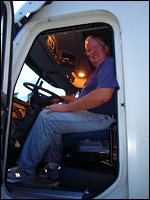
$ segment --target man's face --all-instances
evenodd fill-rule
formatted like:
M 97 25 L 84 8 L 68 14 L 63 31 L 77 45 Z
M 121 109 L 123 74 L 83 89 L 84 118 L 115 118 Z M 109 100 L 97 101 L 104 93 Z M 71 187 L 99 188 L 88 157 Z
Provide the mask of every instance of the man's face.
M 98 67 L 100 63 L 102 63 L 108 56 L 108 47 L 102 42 L 96 38 L 90 38 L 89 40 L 85 41 L 85 45 L 86 53 L 90 61 L 93 65 L 94 67 Z

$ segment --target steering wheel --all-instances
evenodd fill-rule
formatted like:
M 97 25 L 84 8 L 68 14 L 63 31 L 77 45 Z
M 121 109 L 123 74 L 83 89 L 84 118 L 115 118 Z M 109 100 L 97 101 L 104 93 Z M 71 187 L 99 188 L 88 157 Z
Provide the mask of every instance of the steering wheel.
M 49 103 L 51 99 L 56 98 L 60 100 L 60 102 L 62 102 L 65 100 L 58 95 L 54 93 L 53 92 L 46 89 L 40 86 L 36 85 L 32 83 L 26 82 L 24 82 L 23 85 L 27 88 L 33 92 L 33 98 L 32 98 L 36 104 L 42 104 L 42 100 L 43 102 L 43 106 L 46 106 L 44 105 Z M 38 90 L 41 90 L 47 93 L 48 93 L 52 95 L 50 97 L 45 95 L 45 94 L 40 93 Z M 47 100 L 46 101 L 46 102 L 43 101 Z M 44 97 L 46 98 L 41 98 Z

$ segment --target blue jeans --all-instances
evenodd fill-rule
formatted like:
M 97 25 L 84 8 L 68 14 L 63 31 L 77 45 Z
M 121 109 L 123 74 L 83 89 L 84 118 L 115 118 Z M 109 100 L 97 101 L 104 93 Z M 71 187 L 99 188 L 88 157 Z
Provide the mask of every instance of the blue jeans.
M 109 127 L 115 120 L 107 115 L 93 113 L 85 110 L 81 111 L 61 113 L 57 112 L 46 114 L 47 110 L 42 110 L 39 114 L 26 140 L 19 158 L 18 163 L 22 168 L 27 170 L 30 174 L 34 171 L 38 163 L 40 162 L 47 151 L 50 147 L 48 154 L 51 158 L 48 159 L 53 163 L 57 163 L 61 160 L 62 140 L 61 141 L 62 134 L 76 133 L 80 132 L 93 131 L 105 129 Z

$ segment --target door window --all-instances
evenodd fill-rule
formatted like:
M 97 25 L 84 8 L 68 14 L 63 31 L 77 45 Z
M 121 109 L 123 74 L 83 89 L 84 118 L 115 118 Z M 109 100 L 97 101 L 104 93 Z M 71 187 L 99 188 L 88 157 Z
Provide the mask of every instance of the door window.
M 15 87 L 14 94 L 15 97 L 23 101 L 28 101 L 28 97 L 30 96 L 31 92 L 31 90 L 27 89 L 23 84 L 24 82 L 28 82 L 31 83 L 36 84 L 40 77 L 26 64 L 25 65 L 24 63 L 23 68 L 19 77 L 17 83 Z M 66 94 L 65 90 L 61 89 L 62 88 L 57 88 L 49 84 L 44 80 L 41 78 L 39 82 L 43 81 L 42 87 L 51 91 L 60 96 L 62 96 L 66 95 Z M 41 91 L 39 92 L 44 94 L 44 91 Z M 48 95 L 47 92 L 46 95 Z

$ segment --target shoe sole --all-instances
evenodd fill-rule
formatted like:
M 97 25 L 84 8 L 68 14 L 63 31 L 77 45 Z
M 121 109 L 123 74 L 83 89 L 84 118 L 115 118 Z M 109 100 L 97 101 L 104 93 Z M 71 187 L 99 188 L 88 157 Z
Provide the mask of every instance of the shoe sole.
M 42 179 L 42 181 L 39 177 L 39 179 L 37 178 L 34 183 L 35 185 L 34 186 L 36 187 L 36 184 L 42 183 L 43 186 L 44 183 L 49 185 L 51 187 L 57 187 L 60 183 L 60 181 L 54 181 L 56 182 L 46 179 Z M 7 182 L 12 183 L 25 184 L 26 186 L 26 183 L 29 187 L 30 185 L 33 186 L 32 182 L 30 180 L 29 182 L 25 181 L 24 182 L 20 180 L 13 180 L 7 179 Z
M 12 183 L 18 183 L 22 181 L 20 180 L 15 180 L 7 179 L 7 182 Z
M 30 183 L 34 183 L 35 181 L 35 179 L 21 180 L 17 180 L 7 179 L 7 182 L 12 183 L 28 183 L 26 184 Z
M 48 178 L 50 176 L 46 175 L 42 175 L 40 174 L 38 175 L 42 178 Z
M 60 181 L 58 181 L 49 185 L 53 186 L 51 187 L 57 187 L 60 183 Z
M 54 180 L 50 178 L 52 177 L 49 175 L 45 175 L 39 174 L 38 176 L 42 178 L 47 179 L 49 178 L 50 179 L 53 181 L 57 181 L 59 179 Z
M 36 182 L 41 183 L 45 184 L 43 183 L 50 185 L 48 186 L 52 186 L 56 187 L 60 182 L 60 180 L 55 180 L 57 181 L 46 178 L 48 179 L 46 179 L 39 176 L 36 178 Z

